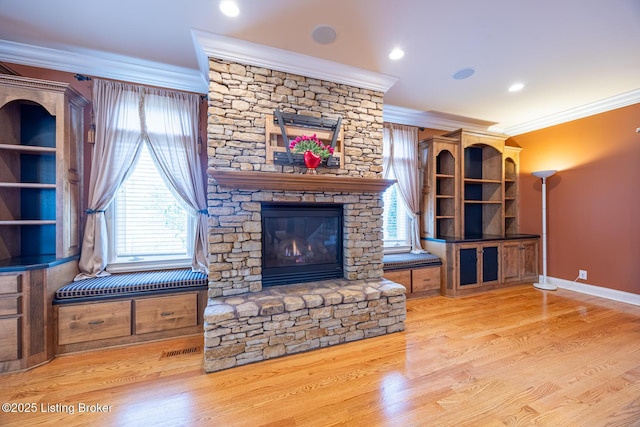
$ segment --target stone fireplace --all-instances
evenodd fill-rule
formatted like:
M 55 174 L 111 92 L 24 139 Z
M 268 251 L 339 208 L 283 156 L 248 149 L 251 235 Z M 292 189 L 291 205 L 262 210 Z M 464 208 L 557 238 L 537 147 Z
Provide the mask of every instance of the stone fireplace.
M 205 313 L 205 371 L 211 372 L 253 362 L 403 330 L 406 313 L 404 287 L 382 278 L 382 191 L 391 183 L 382 179 L 382 92 L 227 61 L 209 58 L 210 80 L 208 134 L 209 179 L 208 190 L 209 229 L 209 301 Z M 318 117 L 342 117 L 345 161 L 339 168 L 320 168 L 317 175 L 302 174 L 304 167 L 274 164 L 265 156 L 265 120 L 275 109 Z M 296 259 L 306 265 L 307 273 L 293 272 L 293 278 L 281 279 L 282 267 L 295 267 Z M 318 211 L 311 218 L 296 224 L 295 213 L 286 213 L 300 208 Z M 339 223 L 340 230 L 330 230 Z M 318 266 L 332 270 L 329 274 Z

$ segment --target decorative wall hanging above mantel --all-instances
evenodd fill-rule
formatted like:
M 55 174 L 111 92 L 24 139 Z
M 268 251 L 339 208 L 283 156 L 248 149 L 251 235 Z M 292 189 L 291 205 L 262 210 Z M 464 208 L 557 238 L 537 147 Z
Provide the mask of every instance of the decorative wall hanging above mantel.
M 310 136 L 315 134 L 318 139 L 333 148 L 333 154 L 323 161 L 322 166 L 338 168 L 344 164 L 344 148 L 342 126 L 342 118 L 333 119 L 327 118 L 319 118 L 300 114 L 288 113 L 276 109 L 273 115 L 266 115 L 266 163 L 282 165 L 304 165 L 303 154 L 293 152 L 289 147 L 290 142 L 297 137 L 304 135 Z

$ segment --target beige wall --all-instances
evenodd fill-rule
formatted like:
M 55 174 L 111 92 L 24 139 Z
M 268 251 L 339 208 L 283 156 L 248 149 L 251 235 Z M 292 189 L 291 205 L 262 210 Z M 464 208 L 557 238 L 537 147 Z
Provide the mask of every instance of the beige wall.
M 588 271 L 588 280 L 578 282 L 640 294 L 640 172 L 640 133 L 634 132 L 640 125 L 640 103 L 630 106 L 510 138 L 509 144 L 522 146 L 520 173 L 521 197 L 520 203 L 521 233 L 541 233 L 541 182 L 530 173 L 537 170 L 558 169 L 559 173 L 548 180 L 548 276 L 572 281 L 577 277 L 579 269 Z

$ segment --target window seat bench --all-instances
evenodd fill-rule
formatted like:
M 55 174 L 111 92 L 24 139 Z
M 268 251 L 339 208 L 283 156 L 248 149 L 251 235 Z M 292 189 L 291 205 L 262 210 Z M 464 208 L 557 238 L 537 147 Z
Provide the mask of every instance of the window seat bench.
M 438 256 L 428 253 L 419 254 L 407 253 L 400 253 L 396 254 L 386 254 L 383 258 L 383 276 L 388 279 L 401 284 L 407 288 L 407 299 L 411 298 L 424 297 L 436 295 L 441 295 L 441 273 L 442 261 Z
M 82 280 L 65 285 L 56 291 L 53 299 L 55 326 L 56 353 L 60 354 L 154 340 L 203 332 L 203 315 L 207 302 L 208 275 L 186 269 L 170 270 L 111 274 L 111 276 Z

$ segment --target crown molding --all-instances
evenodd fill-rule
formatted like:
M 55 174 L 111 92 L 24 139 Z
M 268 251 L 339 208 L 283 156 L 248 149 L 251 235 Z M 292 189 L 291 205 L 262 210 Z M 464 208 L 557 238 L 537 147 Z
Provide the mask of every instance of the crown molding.
M 199 70 L 184 68 L 122 55 L 116 55 L 90 50 L 62 50 L 4 40 L 0 40 L 0 61 L 130 82 L 198 93 L 208 93 L 208 57 L 212 56 L 221 59 L 244 63 L 382 92 L 386 92 L 397 82 L 398 78 L 326 60 L 192 29 L 192 36 L 197 55 Z M 533 131 L 631 105 L 640 103 L 640 88 L 616 96 L 512 126 L 502 127 L 495 125 L 489 129 L 512 136 Z M 449 131 L 462 128 L 487 132 L 487 124 L 441 116 L 432 113 L 384 104 L 383 121 L 388 122 Z
M 513 136 L 541 129 L 575 120 L 635 104 L 640 103 L 640 89 L 636 89 L 628 92 L 561 112 L 516 125 L 498 129 L 509 136 Z
M 488 123 L 479 123 L 473 120 L 466 121 L 462 119 L 456 119 L 449 117 L 444 117 L 437 114 L 385 104 L 383 105 L 383 121 L 389 123 L 394 123 L 412 126 L 449 131 L 451 131 L 463 128 L 469 130 L 486 132 L 488 127 Z
M 385 122 L 395 123 L 428 128 L 450 131 L 462 128 L 470 130 L 496 132 L 510 136 L 514 136 L 579 119 L 635 104 L 640 103 L 640 89 L 632 91 L 608 98 L 544 117 L 508 127 L 502 127 L 498 125 L 488 126 L 484 123 L 477 123 L 472 120 L 466 121 L 462 119 L 458 120 L 440 116 L 426 112 L 385 104 L 383 112 L 383 118 Z
M 115 55 L 89 50 L 77 51 L 68 51 L 8 41 L 0 39 L 0 61 L 30 66 L 93 76 L 191 92 L 202 93 L 208 93 L 208 79 L 197 70 L 172 66 L 166 64 L 120 55 Z
M 208 57 L 236 62 L 333 82 L 381 92 L 386 92 L 398 81 L 397 77 L 382 74 L 359 68 L 331 61 L 268 46 L 197 30 L 192 30 L 192 35 L 199 57 L 198 62 L 203 74 L 208 75 Z

